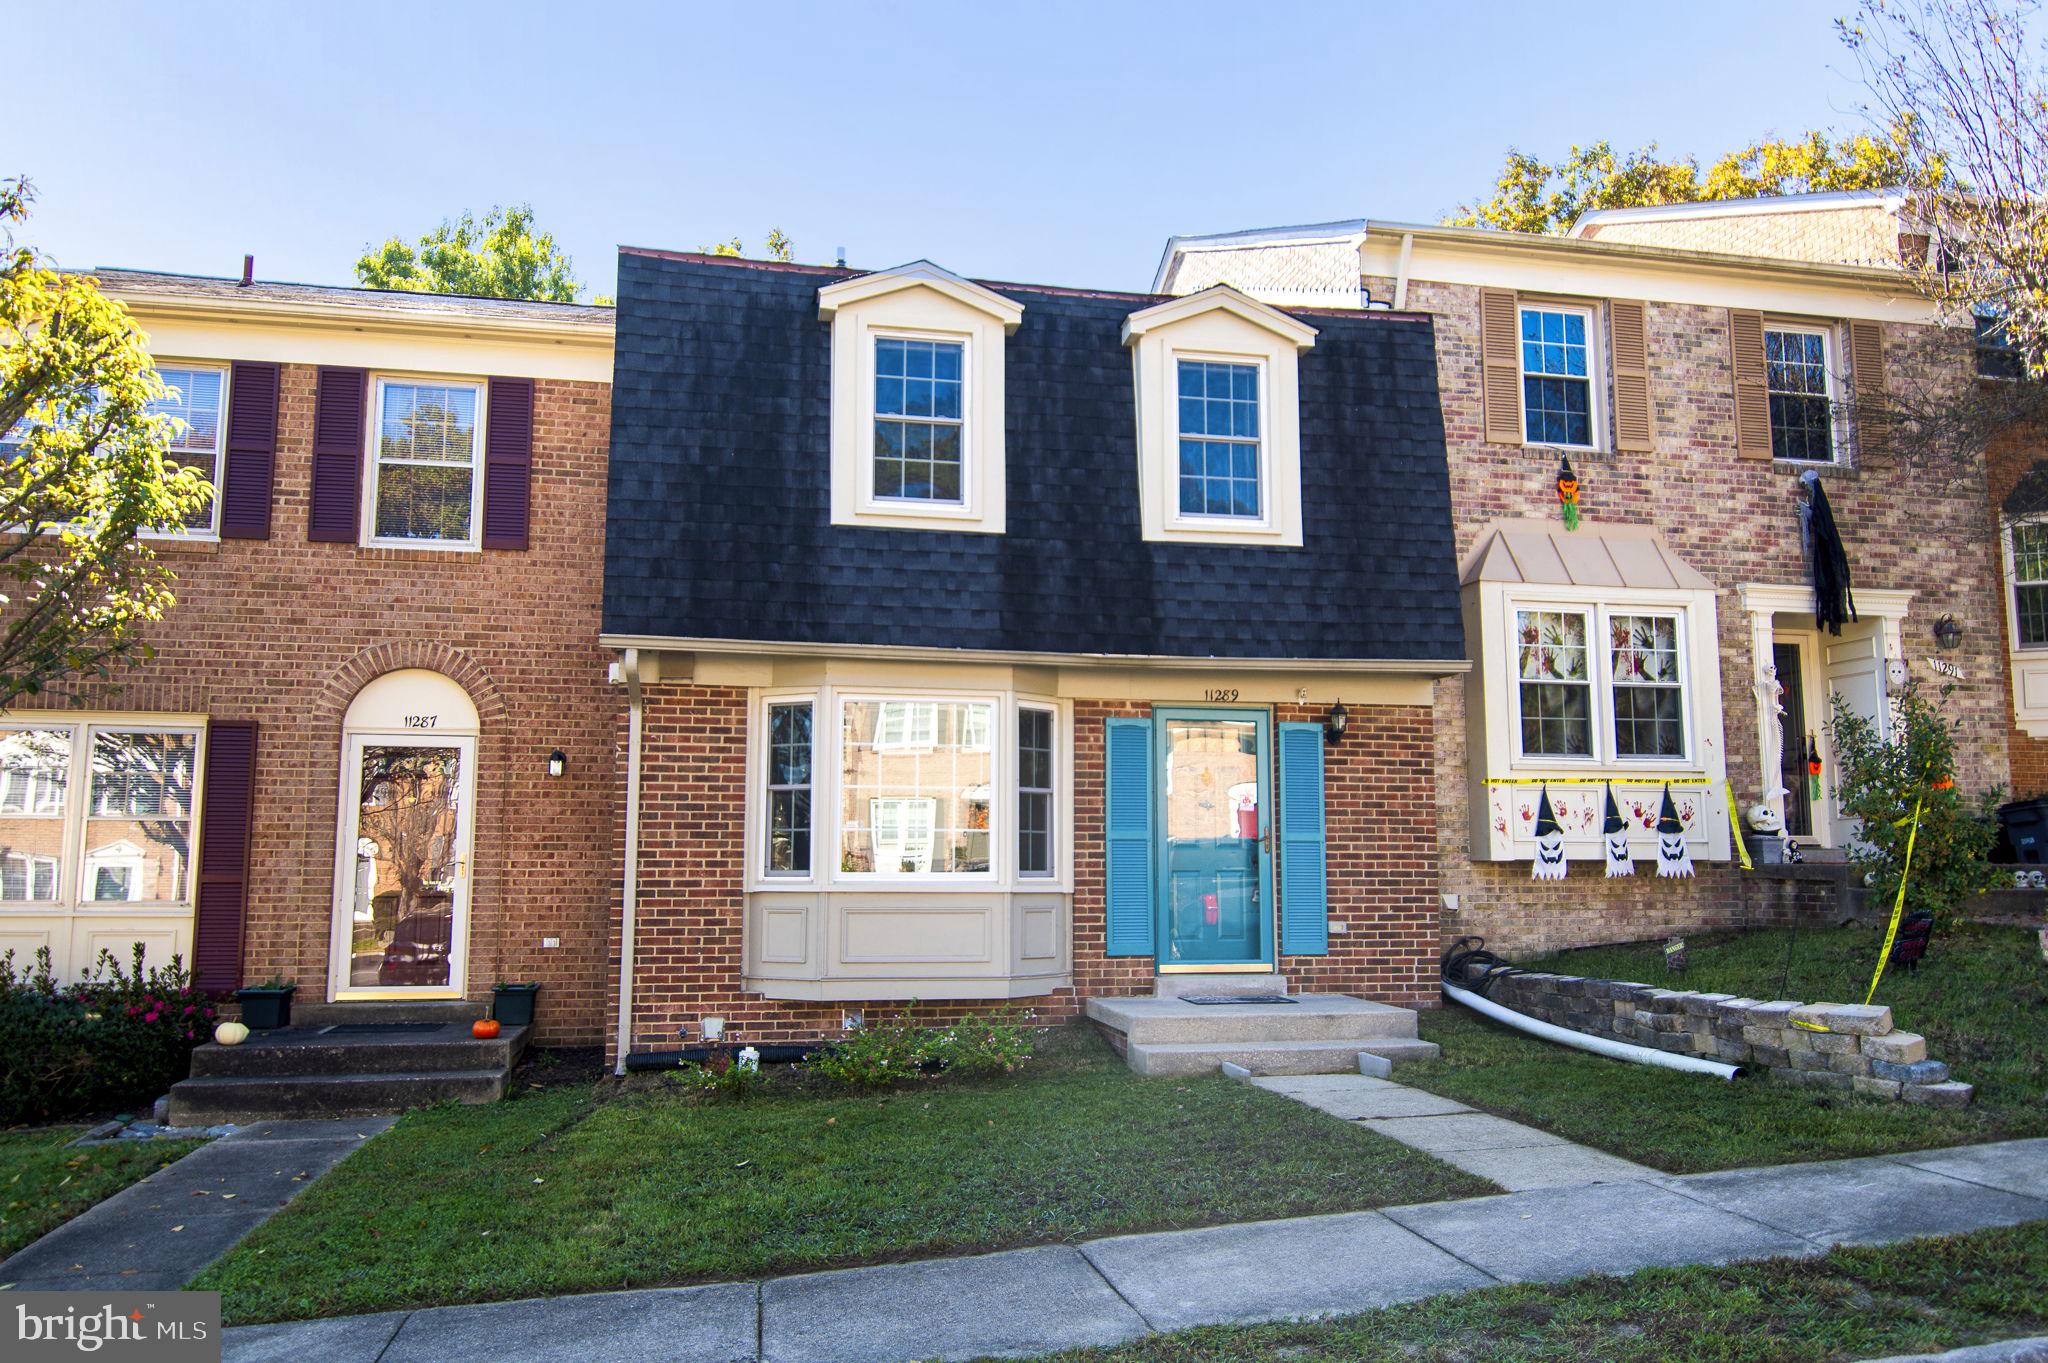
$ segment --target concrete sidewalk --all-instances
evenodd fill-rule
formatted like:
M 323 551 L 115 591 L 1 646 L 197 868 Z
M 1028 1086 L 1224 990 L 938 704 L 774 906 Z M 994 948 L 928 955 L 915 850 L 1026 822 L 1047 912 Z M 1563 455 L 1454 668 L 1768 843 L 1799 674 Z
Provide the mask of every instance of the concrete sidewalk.
M 241 1328 L 225 1332 L 230 1363 L 453 1363 L 602 1356 L 609 1363 L 881 1363 L 1023 1355 L 1118 1342 L 1191 1326 L 1342 1314 L 1493 1284 L 1822 1252 L 1836 1244 L 1871 1244 L 2048 1219 L 2048 1138 L 1898 1156 L 1677 1177 L 1655 1176 L 1368 1212 L 1119 1237 L 987 1255 L 809 1274 L 760 1282 L 586 1295 Z
M 374 1117 L 333 1121 L 274 1121 L 255 1124 L 218 1138 L 103 1201 L 0 1263 L 0 1282 L 19 1290 L 167 1290 L 181 1287 L 369 1137 L 387 1129 L 396 1118 Z

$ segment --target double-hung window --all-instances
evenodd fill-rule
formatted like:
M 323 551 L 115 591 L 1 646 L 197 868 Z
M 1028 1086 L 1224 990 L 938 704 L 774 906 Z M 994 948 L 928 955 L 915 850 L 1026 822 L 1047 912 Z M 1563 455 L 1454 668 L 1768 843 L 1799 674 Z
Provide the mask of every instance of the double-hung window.
M 1516 612 L 1518 690 L 1521 752 L 1524 756 L 1587 757 L 1593 753 L 1591 653 L 1588 648 L 1589 617 L 1585 612 L 1568 609 L 1523 609 Z
M 1520 343 L 1525 437 L 1528 443 L 1589 449 L 1595 446 L 1595 400 L 1591 309 L 1566 305 L 1524 304 L 1519 309 Z
M 455 380 L 379 379 L 375 386 L 372 470 L 366 493 L 373 542 L 476 548 L 483 472 L 481 418 L 483 385 Z
M 1049 709 L 1027 705 L 1018 710 L 1018 866 L 1021 876 L 1044 877 L 1053 875 L 1053 828 L 1056 713 Z
M 2014 523 L 2010 529 L 2012 556 L 2012 589 L 2014 593 L 2014 615 L 2015 645 L 2020 648 L 2048 648 L 2048 521 Z
M 170 905 L 189 903 L 199 736 L 198 729 L 88 723 L 25 725 L 0 729 L 0 903 L 114 903 Z
M 1767 326 L 1764 331 L 1765 367 L 1772 452 L 1774 459 L 1810 462 L 1835 461 L 1834 407 L 1828 330 L 1816 327 Z
M 169 441 L 169 454 L 175 462 L 199 470 L 209 484 L 219 489 L 225 422 L 227 374 L 224 368 L 183 364 L 160 364 L 157 371 L 169 392 L 149 405 L 150 415 L 173 419 L 177 423 Z M 183 527 L 186 531 L 211 532 L 217 525 L 218 496 L 189 515 Z
M 877 499 L 960 504 L 963 500 L 964 442 L 965 435 L 963 370 L 965 346 L 960 342 L 883 335 L 875 340 L 874 495 Z
M 1514 610 L 1516 756 L 1523 759 L 1619 760 L 1644 759 L 1681 760 L 1688 753 L 1683 621 L 1680 612 L 1645 608 L 1530 604 Z M 1605 635 L 1604 650 L 1593 642 Z
M 1678 758 L 1684 754 L 1683 694 L 1679 650 L 1679 623 L 1675 615 L 1613 612 L 1608 617 L 1611 693 L 1614 713 L 1615 755 L 1619 758 Z
M 811 870 L 813 704 L 806 702 L 771 704 L 767 711 L 767 873 L 771 875 L 807 875 Z
M 992 794 L 996 775 L 993 751 L 985 743 L 977 748 L 966 741 L 972 728 L 992 728 L 994 705 L 988 701 L 890 701 L 847 698 L 840 702 L 839 868 L 842 874 L 888 876 L 987 876 L 992 870 Z
M 1255 364 L 1183 359 L 1178 361 L 1179 450 L 1179 508 L 1182 516 L 1229 517 L 1257 520 L 1262 516 L 1259 369 Z
M 2013 339 L 2004 317 L 1996 311 L 1979 310 L 1974 315 L 1976 375 L 1981 379 L 2016 380 L 2025 377 L 2024 359 Z

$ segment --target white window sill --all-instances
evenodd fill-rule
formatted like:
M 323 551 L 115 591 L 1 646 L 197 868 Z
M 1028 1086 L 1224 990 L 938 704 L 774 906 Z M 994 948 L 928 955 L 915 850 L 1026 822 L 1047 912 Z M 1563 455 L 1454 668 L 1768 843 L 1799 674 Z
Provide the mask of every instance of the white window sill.
M 750 894 L 990 894 L 1071 894 L 1071 881 L 1065 877 L 1018 877 L 1006 882 L 989 877 L 963 878 L 953 881 L 936 879 L 886 878 L 861 879 L 853 876 L 842 875 L 835 878 L 758 878 L 746 884 L 744 892 Z
M 430 540 L 387 540 L 373 539 L 362 542 L 359 547 L 386 550 L 414 550 L 432 553 L 481 555 L 483 551 L 479 543 L 460 543 Z
M 974 978 L 914 977 L 838 978 L 819 980 L 796 980 L 749 976 L 742 977 L 742 989 L 767 999 L 797 1001 L 908 1001 L 930 1002 L 1023 999 L 1043 997 L 1072 986 L 1071 974 L 1064 971 L 1055 974 Z

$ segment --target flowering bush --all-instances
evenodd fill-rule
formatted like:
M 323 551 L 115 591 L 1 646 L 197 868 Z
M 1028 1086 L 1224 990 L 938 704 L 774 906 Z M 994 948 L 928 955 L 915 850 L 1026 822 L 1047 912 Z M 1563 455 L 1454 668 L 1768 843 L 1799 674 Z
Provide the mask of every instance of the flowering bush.
M 714 1047 L 703 1062 L 682 1061 L 671 1077 L 671 1082 L 707 1097 L 732 1101 L 743 1101 L 755 1095 L 764 1083 L 758 1051 L 750 1046 L 736 1051 L 729 1047 Z
M 63 983 L 53 975 L 48 949 L 38 950 L 33 967 L 17 968 L 12 950 L 0 956 L 0 1126 L 86 1115 L 154 1099 L 188 1073 L 190 1051 L 210 1036 L 216 1011 L 205 995 L 194 989 L 180 958 L 174 956 L 168 966 L 145 968 L 143 944 L 136 943 L 128 968 L 105 950 L 83 980 Z
M 980 1076 L 1013 1071 L 1028 1059 L 1036 1039 L 1027 1015 L 1019 1020 L 1006 1013 L 970 1016 L 944 1029 L 916 1026 L 908 1011 L 872 1026 L 858 1027 L 812 1056 L 806 1066 L 819 1077 L 852 1087 L 878 1088 L 937 1075 Z

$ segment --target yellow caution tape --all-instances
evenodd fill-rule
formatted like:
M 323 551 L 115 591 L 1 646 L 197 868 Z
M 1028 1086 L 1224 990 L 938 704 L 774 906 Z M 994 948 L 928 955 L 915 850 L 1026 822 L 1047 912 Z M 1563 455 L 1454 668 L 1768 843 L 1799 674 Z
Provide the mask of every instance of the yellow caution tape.
M 1866 1007 L 1871 1003 L 1893 948 L 1903 912 L 1903 906 L 1924 799 L 1924 795 L 1917 797 L 1912 815 L 1900 884 L 1880 955 L 1865 1000 Z M 1906 824 L 1907 819 L 1895 821 L 1894 827 Z
M 1790 1025 L 1797 1028 L 1813 1032 L 1832 1033 L 1833 1029 L 1821 1024 L 1802 1020 L 1792 1019 Z
M 1743 870 L 1753 870 L 1753 864 L 1745 843 L 1736 813 L 1736 803 L 1731 783 L 1724 779 L 1723 784 L 1734 847 Z
M 1574 777 L 1519 776 L 1509 777 L 1484 778 L 1483 785 L 1602 785 L 1613 784 L 1618 786 L 1649 787 L 1666 785 L 1679 786 L 1709 786 L 1715 782 L 1713 778 L 1695 777 L 1628 776 Z

